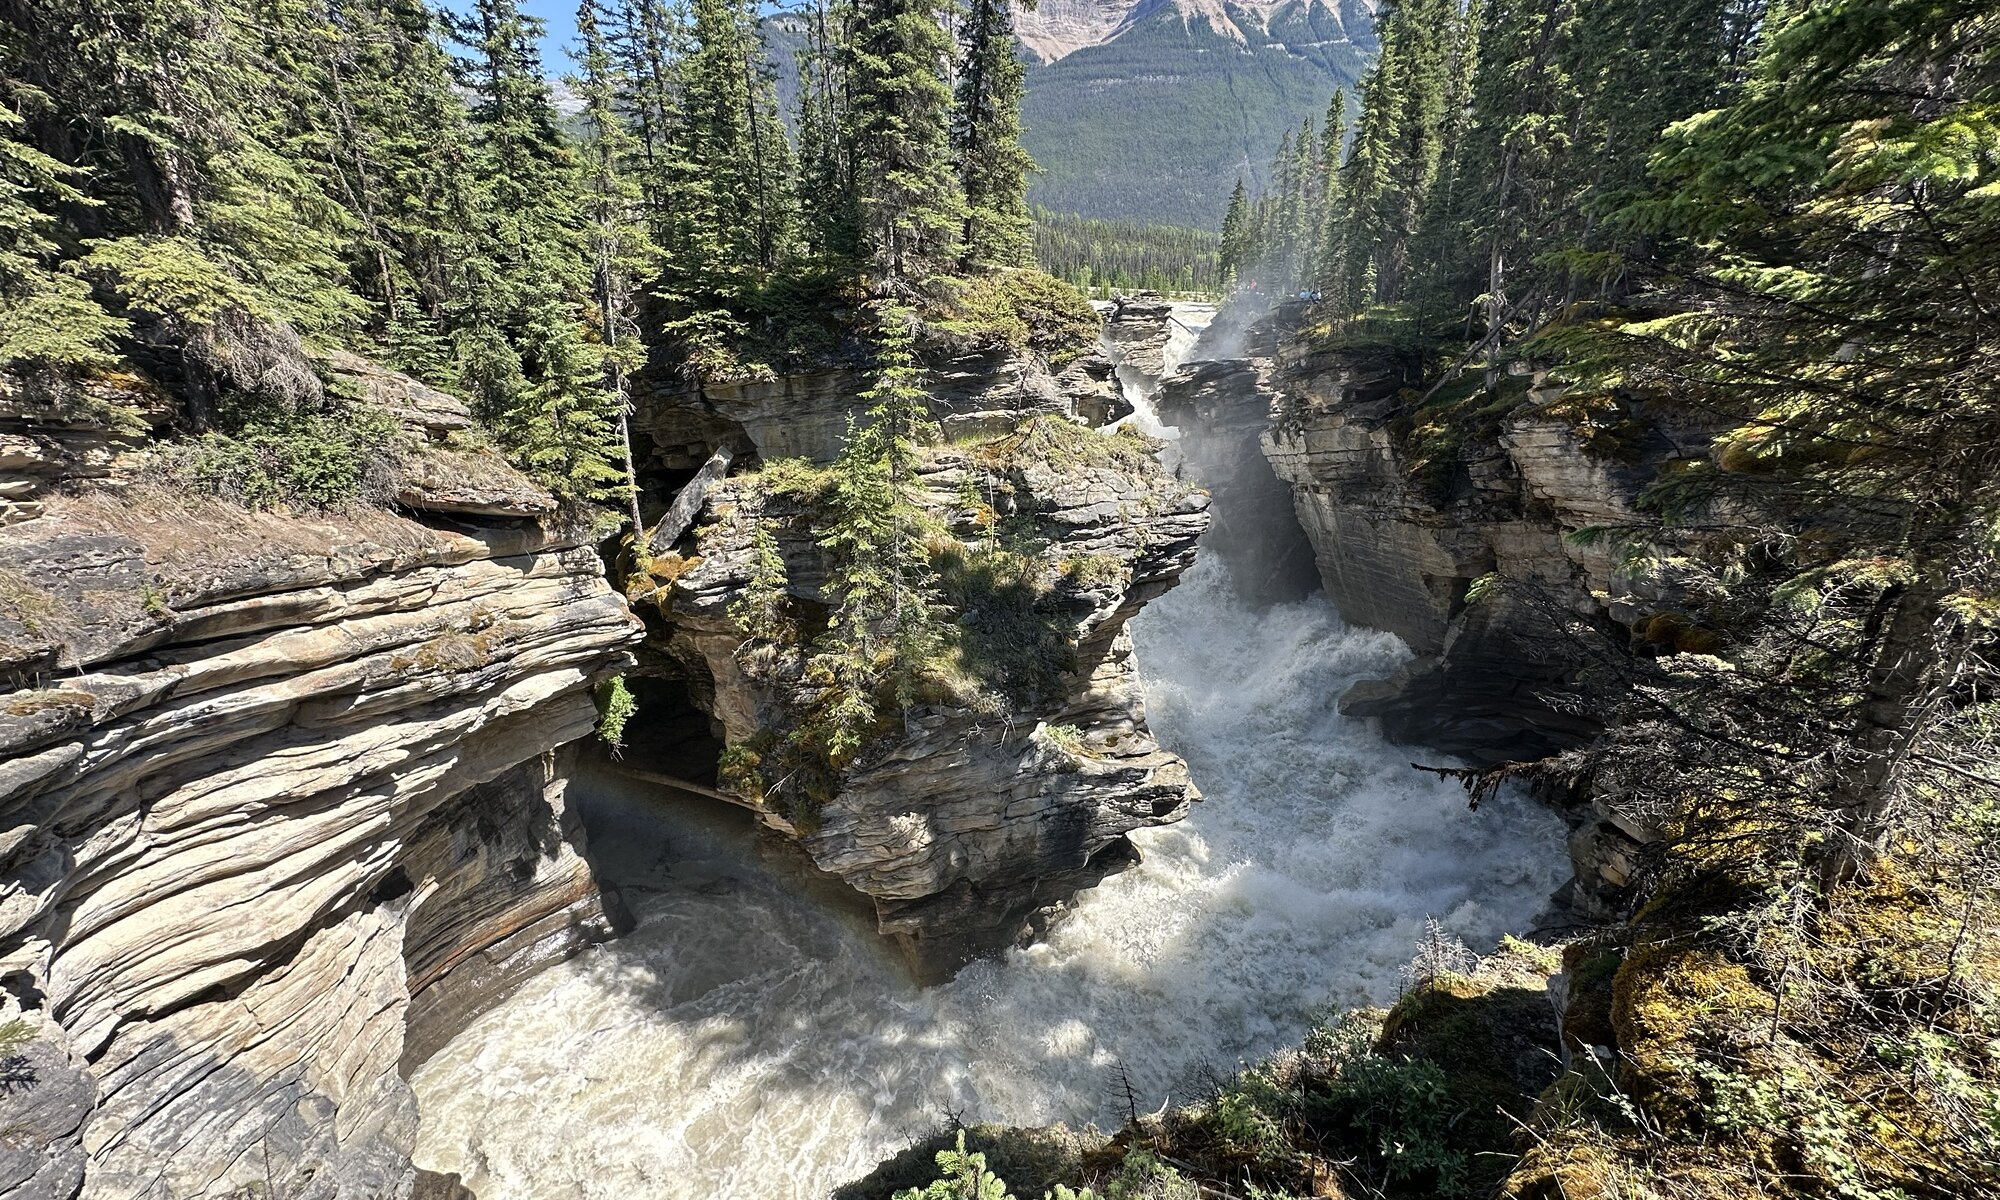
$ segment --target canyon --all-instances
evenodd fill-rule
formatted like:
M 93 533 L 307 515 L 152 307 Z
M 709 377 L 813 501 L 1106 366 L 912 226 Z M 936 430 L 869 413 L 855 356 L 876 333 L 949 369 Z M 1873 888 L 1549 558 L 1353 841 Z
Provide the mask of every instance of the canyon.
M 455 1195 L 458 1172 L 498 1196 L 558 1186 L 561 1174 L 514 1114 L 572 1142 L 580 1131 L 526 1098 L 538 1077 L 591 1056 L 561 1026 L 619 994 L 635 1041 L 590 1041 L 618 1057 L 643 1052 L 689 1082 L 688 1119 L 714 1120 L 684 1041 L 721 1013 L 674 974 L 796 978 L 826 1011 L 878 1022 L 871 994 L 905 1007 L 906 1024 L 826 1029 L 824 1073 L 854 1041 L 965 1046 L 898 1066 L 899 1083 L 820 1131 L 816 1180 L 858 1174 L 942 1103 L 1019 1121 L 1102 1118 L 1101 1073 L 1118 1064 L 1163 1096 L 1202 1062 L 1268 1051 L 1329 991 L 1351 1004 L 1382 999 L 1427 907 L 1475 942 L 1528 926 L 1566 876 L 1560 819 L 1516 796 L 1464 822 L 1454 786 L 1413 774 L 1363 720 L 1471 755 L 1581 739 L 1589 728 L 1542 699 L 1562 674 L 1462 592 L 1488 572 L 1556 582 L 1595 614 L 1638 603 L 1603 562 L 1566 548 L 1561 532 L 1630 500 L 1627 486 L 1545 422 L 1509 427 L 1505 461 L 1465 464 L 1491 485 L 1442 509 L 1419 495 L 1381 426 L 1380 382 L 1352 364 L 1301 357 L 1275 321 L 1220 320 L 1195 344 L 1204 313 L 1141 300 L 1112 308 L 1100 348 L 1055 371 L 1032 352 L 957 347 L 932 357 L 936 413 L 950 442 L 925 458 L 926 503 L 970 546 L 1008 517 L 1040 547 L 1026 576 L 1061 664 L 998 709 L 962 696 L 922 704 L 809 815 L 725 776 L 721 754 L 783 721 L 798 681 L 749 670 L 737 608 L 770 534 L 795 612 L 823 610 L 827 570 L 808 504 L 765 478 L 772 461 L 831 459 L 859 378 L 844 369 L 644 396 L 635 421 L 653 480 L 701 489 L 698 518 L 614 589 L 597 546 L 535 486 L 465 439 L 463 406 L 415 381 L 346 356 L 314 366 L 402 423 L 388 507 L 288 517 L 175 494 L 103 446 L 128 432 L 35 423 L 39 469 L 0 536 L 6 812 L 5 1013 L 31 1034 L 13 1061 L 34 1083 L 7 1090 L 0 1196 Z M 1586 802 L 1570 812 L 1579 897 L 1610 907 L 1635 834 Z M 775 960 L 712 940 L 714 888 L 750 890 Z M 621 674 L 641 701 L 620 760 L 592 743 L 594 688 Z M 1223 898 L 1243 888 L 1324 896 L 1280 932 Z M 759 1125 L 736 1154 L 707 1145 L 713 1187 L 799 1133 Z M 677 1101 L 641 1101 L 596 1075 L 631 1138 Z M 664 979 L 656 1016 L 602 976 L 622 969 Z M 1412 824 L 1456 831 L 1443 846 L 1409 844 Z M 1190 993 L 1188 982 L 1235 972 L 1238 988 Z M 968 1030 L 1021 1028 L 1019 1052 Z M 586 1157 L 591 1178 L 641 1168 Z M 1117 421 L 1166 436 L 1088 432 Z M 1192 1029 L 1184 1053 L 1144 1055 Z M 727 445 L 735 471 L 701 471 Z

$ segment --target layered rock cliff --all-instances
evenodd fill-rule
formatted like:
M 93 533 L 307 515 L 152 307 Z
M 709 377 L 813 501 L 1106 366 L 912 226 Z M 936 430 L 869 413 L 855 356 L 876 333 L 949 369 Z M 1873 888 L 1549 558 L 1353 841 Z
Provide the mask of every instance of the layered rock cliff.
M 480 1003 L 539 964 L 613 931 L 622 911 L 594 880 L 564 795 L 563 747 L 588 735 L 596 718 L 589 687 L 624 664 L 637 627 L 590 546 L 552 521 L 550 498 L 487 452 L 444 440 L 455 419 L 447 397 L 361 363 L 343 363 L 386 408 L 400 394 L 408 439 L 395 489 L 405 515 L 374 507 L 310 517 L 261 513 L 145 483 L 145 468 L 87 471 L 124 486 L 37 488 L 33 517 L 0 533 L 0 765 L 5 891 L 0 896 L 0 985 L 32 1039 L 21 1080 L 1 1090 L 0 1195 L 119 1197 L 408 1195 L 416 1107 L 398 1069 L 455 1030 Z
M 654 395 L 639 421 L 652 482 L 673 486 L 706 460 L 694 527 L 628 582 L 652 633 L 634 670 L 642 629 L 584 528 L 571 528 L 551 497 L 484 446 L 461 402 L 364 360 L 338 354 L 307 362 L 294 339 L 266 364 L 320 405 L 346 405 L 390 431 L 363 484 L 369 500 L 326 511 L 259 510 L 192 492 L 150 430 L 182 426 L 174 393 L 132 380 L 104 404 L 51 409 L 13 380 L 0 380 L 9 446 L 21 447 L 0 542 L 0 851 L 6 882 L 0 909 L 0 1197 L 380 1197 L 455 1193 L 409 1163 L 418 1112 L 402 1076 L 528 973 L 622 927 L 617 894 L 596 875 L 565 781 L 597 718 L 593 685 L 627 671 L 642 702 L 627 763 L 652 770 L 665 799 L 700 791 L 750 805 L 829 876 L 866 899 L 921 973 L 935 978 L 976 954 L 1031 936 L 1080 889 L 1135 860 L 1127 832 L 1180 818 L 1199 793 L 1146 728 L 1125 623 L 1191 564 L 1208 497 L 1162 473 L 1145 438 L 1090 431 L 1120 405 L 1108 359 L 1084 354 L 1058 373 L 1031 350 L 950 342 L 930 363 L 949 444 L 929 452 L 921 476 L 955 621 L 956 683 L 907 711 L 803 808 L 718 762 L 720 750 L 770 744 L 812 694 L 735 615 L 773 534 L 803 654 L 829 606 L 822 509 L 794 484 L 836 449 L 866 375 L 855 367 Z
M 1159 384 L 1161 417 L 1197 433 L 1187 445 L 1215 487 L 1217 512 L 1254 511 L 1262 533 L 1284 523 L 1270 497 L 1273 480 L 1285 491 L 1327 596 L 1350 623 L 1396 632 L 1417 654 L 1395 677 L 1358 684 L 1341 699 L 1343 711 L 1379 719 L 1390 736 L 1486 763 L 1531 759 L 1586 743 L 1601 729 L 1593 666 L 1603 655 L 1700 649 L 1703 633 L 1680 616 L 1670 556 L 1634 556 L 1612 530 L 1637 522 L 1641 493 L 1689 446 L 1705 446 L 1707 434 L 1689 417 L 1604 397 L 1567 396 L 1528 363 L 1511 366 L 1495 399 L 1475 372 L 1437 386 L 1435 371 L 1390 346 L 1357 338 L 1343 345 L 1302 334 L 1289 310 L 1254 315 L 1238 308 L 1219 317 L 1189 363 Z M 1614 908 L 1631 876 L 1633 853 L 1653 832 L 1619 811 L 1615 796 L 1569 796 L 1581 907 Z M 1223 548 L 1267 571 L 1283 558 L 1245 554 L 1246 535 L 1230 537 Z
M 1163 473 L 1141 436 L 1096 434 L 1067 415 L 1114 412 L 1108 362 L 1088 355 L 1058 377 L 1032 354 L 988 349 L 933 359 L 935 410 L 953 444 L 928 452 L 919 482 L 939 523 L 956 682 L 909 711 L 851 764 L 814 783 L 803 802 L 795 778 L 821 774 L 821 764 L 780 763 L 785 734 L 816 701 L 802 658 L 828 615 L 823 473 L 809 461 L 834 454 L 861 381 L 845 371 L 663 396 L 641 415 L 641 427 L 673 443 L 692 422 L 723 420 L 768 468 L 737 475 L 713 490 L 693 531 L 633 591 L 656 628 L 641 666 L 710 717 L 709 757 L 689 756 L 676 731 L 640 719 L 630 761 L 661 754 L 675 775 L 703 787 L 713 781 L 803 848 L 814 864 L 872 902 L 882 931 L 896 939 L 921 977 L 940 978 L 974 955 L 1027 937 L 1078 890 L 1135 860 L 1125 833 L 1179 819 L 1198 795 L 1181 760 L 1158 745 L 1147 728 L 1124 625 L 1144 603 L 1168 589 L 1190 564 L 1207 520 L 1207 495 Z M 759 537 L 771 538 L 796 642 L 758 649 L 736 605 L 761 570 Z M 718 771 L 717 754 L 751 767 Z

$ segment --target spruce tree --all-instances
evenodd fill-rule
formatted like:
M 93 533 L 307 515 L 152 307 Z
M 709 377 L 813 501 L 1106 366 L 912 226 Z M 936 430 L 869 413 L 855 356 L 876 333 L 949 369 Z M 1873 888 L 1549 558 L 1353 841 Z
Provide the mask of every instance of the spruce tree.
M 859 0 L 848 46 L 848 119 L 857 211 L 873 272 L 892 288 L 920 282 L 955 261 L 964 219 L 964 195 L 952 167 L 949 137 L 952 96 L 945 77 L 952 48 L 938 0 Z
M 1772 687 L 1817 682 L 1808 722 L 1774 741 L 1750 774 L 1764 815 L 1775 806 L 1798 830 L 1781 852 L 1805 854 L 1826 887 L 1838 886 L 1890 847 L 1905 777 L 1953 706 L 1990 695 L 1992 669 L 1984 662 L 2000 589 L 2000 397 L 1992 386 L 2000 360 L 1988 313 L 2000 291 L 2000 161 L 2000 51 L 1991 6 L 1974 0 L 1867 0 L 1849 5 L 1802 6 L 1776 14 L 1741 95 L 1723 110 L 1674 126 L 1653 159 L 1667 190 L 1628 209 L 1623 219 L 1691 249 L 1672 266 L 1677 289 L 1699 289 L 1683 314 L 1621 326 L 1608 343 L 1587 337 L 1594 354 L 1609 355 L 1622 381 L 1734 426 L 1720 441 L 1715 465 L 1682 482 L 1768 515 L 1760 542 L 1798 572 L 1773 597 L 1770 629 L 1807 625 L 1800 654 L 1781 664 Z
M 848 114 L 850 57 L 846 45 L 853 18 L 853 6 L 845 0 L 816 0 L 807 15 L 807 40 L 798 53 L 799 90 L 796 117 L 798 156 L 797 188 L 803 238 L 808 256 L 818 262 L 845 261 L 862 253 Z
M 1239 175 L 1221 226 L 1220 237 L 1220 270 L 1225 281 L 1233 281 L 1240 273 L 1246 261 L 1251 213 L 1244 179 Z
M 905 709 L 917 700 L 919 686 L 943 645 L 936 576 L 927 541 L 934 522 L 924 508 L 917 478 L 923 446 L 937 440 L 939 430 L 930 416 L 923 372 L 914 359 L 913 312 L 890 304 L 877 317 L 875 382 L 861 397 L 869 406 L 864 420 L 851 424 L 846 443 L 834 467 L 833 523 L 821 543 L 836 562 L 828 586 L 837 606 L 814 661 L 817 672 L 832 685 L 823 746 L 831 764 L 841 766 L 865 740 L 883 698 Z
M 1343 234 L 1342 178 L 1347 130 L 1347 99 L 1345 90 L 1337 90 L 1330 102 L 1319 149 L 1321 186 L 1316 212 L 1316 224 L 1311 251 L 1309 276 L 1318 292 L 1332 291 L 1339 276 Z
M 583 106 L 580 115 L 586 171 L 585 191 L 593 265 L 592 285 L 605 388 L 614 407 L 625 466 L 623 488 L 635 537 L 644 532 L 630 423 L 629 373 L 644 362 L 634 304 L 636 288 L 657 269 L 657 252 L 644 228 L 641 190 L 626 170 L 638 153 L 639 145 L 618 106 L 628 84 L 606 39 L 595 0 L 582 0 L 576 20 L 580 42 L 579 73 L 571 83 Z
M 624 476 L 617 421 L 623 400 L 605 385 L 601 357 L 590 349 L 583 326 L 591 295 L 592 258 L 581 197 L 584 172 L 560 130 L 536 49 L 542 23 L 520 12 L 515 0 L 480 0 L 472 16 L 458 27 L 472 54 L 462 65 L 462 78 L 473 94 L 473 144 L 489 278 L 471 281 L 483 290 L 470 319 L 458 332 L 460 356 L 479 413 L 497 432 L 510 454 L 565 499 L 599 500 L 611 497 Z
M 961 265 L 1027 266 L 1033 260 L 1032 223 L 1026 199 L 1029 173 L 1036 168 L 1021 144 L 1020 108 L 1025 88 L 1025 69 L 1020 59 L 1009 0 L 971 0 L 959 30 L 961 50 L 953 116 L 952 141 L 965 201 L 965 217 L 961 240 Z
M 115 341 L 126 327 L 96 302 L 85 279 L 59 268 L 66 248 L 61 243 L 62 226 L 57 214 L 62 207 L 91 207 L 97 202 L 78 186 L 82 173 L 27 142 L 21 136 L 28 114 L 46 114 L 51 99 L 45 92 L 13 76 L 13 67 L 27 47 L 0 43 L 0 135 L 0 368 L 107 369 L 118 362 Z

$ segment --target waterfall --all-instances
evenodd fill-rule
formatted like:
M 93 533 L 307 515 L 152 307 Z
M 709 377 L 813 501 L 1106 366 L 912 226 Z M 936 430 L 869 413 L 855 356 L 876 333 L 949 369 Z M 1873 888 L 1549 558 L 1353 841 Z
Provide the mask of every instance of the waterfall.
M 624 796 L 626 809 L 657 808 L 630 836 L 598 832 L 598 847 L 629 858 L 612 869 L 651 886 L 629 888 L 639 929 L 537 976 L 426 1064 L 413 1079 L 422 1106 L 419 1165 L 460 1172 L 480 1195 L 513 1199 L 823 1195 L 953 1112 L 968 1121 L 1118 1123 L 1113 1074 L 1122 1067 L 1149 1107 L 1191 1096 L 1201 1067 L 1223 1070 L 1299 1038 L 1316 1006 L 1390 1002 L 1427 914 L 1480 949 L 1505 931 L 1526 929 L 1566 873 L 1561 820 L 1522 799 L 1503 797 L 1470 814 L 1459 789 L 1408 769 L 1410 755 L 1337 713 L 1334 700 L 1350 682 L 1390 671 L 1407 652 L 1392 636 L 1346 628 L 1319 598 L 1249 613 L 1211 558 L 1133 622 L 1151 720 L 1162 742 L 1184 755 L 1208 797 L 1184 823 L 1135 835 L 1146 861 L 1085 894 L 1045 943 L 969 967 L 948 985 L 917 990 L 860 917 L 813 901 L 783 869 L 760 860 L 739 818 Z M 589 800 L 628 785 L 583 777 L 575 787 Z
M 1134 412 L 1109 426 L 1114 429 L 1130 424 L 1151 436 L 1172 442 L 1179 439 L 1181 431 L 1162 422 L 1153 403 L 1160 386 L 1194 350 L 1201 335 L 1218 312 L 1212 305 L 1183 303 L 1173 305 L 1169 316 L 1159 375 L 1154 377 L 1128 363 L 1118 363 L 1115 372 L 1123 395 L 1133 403 Z M 1170 467 L 1176 465 L 1177 450 L 1170 446 L 1163 450 L 1162 457 Z M 1117 363 L 1115 348 L 1106 345 L 1105 349 Z

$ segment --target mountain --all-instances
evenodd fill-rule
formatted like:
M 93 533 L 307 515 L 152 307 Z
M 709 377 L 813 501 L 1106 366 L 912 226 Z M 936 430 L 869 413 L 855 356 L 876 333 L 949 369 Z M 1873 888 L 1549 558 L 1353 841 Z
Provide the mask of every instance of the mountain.
M 1335 88 L 1352 87 L 1374 55 L 1373 0 L 1043 0 L 1036 10 L 1016 18 L 1030 65 L 1023 141 L 1044 170 L 1033 188 L 1032 200 L 1047 208 L 1101 217 L 1130 217 L 1212 228 L 1218 224 L 1238 175 L 1260 184 L 1268 170 L 1268 155 L 1282 133 L 1309 116 L 1320 119 Z
M 1375 55 L 1373 0 L 1042 0 L 1035 11 L 1017 13 L 1017 26 L 1030 66 L 1023 141 L 1043 169 L 1032 190 L 1031 200 L 1051 210 L 1216 228 L 1239 173 L 1261 185 L 1280 134 L 1309 116 L 1320 120 L 1335 88 L 1352 87 Z M 796 91 L 795 52 L 806 41 L 803 16 L 781 11 L 763 22 L 784 110 L 790 119 Z

